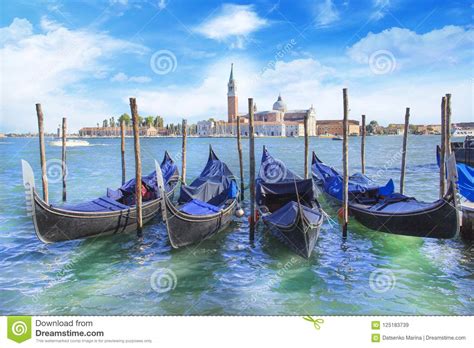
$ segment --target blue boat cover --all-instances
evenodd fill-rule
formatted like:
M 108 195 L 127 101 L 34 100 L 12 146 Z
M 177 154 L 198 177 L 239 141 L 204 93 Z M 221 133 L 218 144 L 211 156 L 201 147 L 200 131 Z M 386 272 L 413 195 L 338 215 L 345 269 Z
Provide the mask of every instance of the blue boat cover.
M 73 205 L 66 204 L 56 208 L 59 208 L 65 210 L 75 211 L 82 212 L 94 212 L 115 211 L 120 210 L 129 209 L 130 207 L 120 203 L 108 197 L 101 197 L 90 201 L 81 203 Z
M 165 185 L 165 191 L 168 192 L 171 188 L 170 182 L 178 180 L 179 174 L 177 166 L 166 151 L 162 162 L 160 166 L 161 168 Z M 142 183 L 147 189 L 147 190 L 155 192 L 158 196 L 157 184 L 156 171 L 154 171 L 146 176 L 142 176 Z M 135 185 L 136 179 L 134 178 L 128 181 L 123 185 L 119 189 L 123 195 L 128 195 L 135 194 Z
M 212 149 L 211 147 L 210 149 L 208 161 L 205 167 L 199 176 L 189 185 L 183 185 L 182 184 L 178 201 L 181 204 L 189 202 L 195 199 L 217 206 L 221 205 L 223 203 L 229 198 L 236 198 L 238 190 L 236 183 L 232 173 L 225 163 L 219 160 Z
M 313 156 L 312 172 L 318 182 L 322 182 L 325 192 L 339 200 L 342 200 L 343 188 L 343 180 L 341 175 L 333 168 L 324 164 L 314 155 Z M 375 183 L 372 179 L 361 173 L 356 173 L 353 175 L 349 176 L 349 180 L 348 187 L 349 193 L 355 196 L 371 191 L 380 196 L 390 196 L 394 191 L 395 187 L 392 179 L 389 180 L 385 186 L 381 186 Z
M 99 212 L 121 210 L 130 208 L 130 205 L 123 204 L 117 201 L 121 199 L 127 203 L 125 198 L 130 197 L 129 201 L 134 204 L 135 184 L 135 179 L 131 179 L 118 189 L 116 190 L 107 188 L 107 195 L 90 201 L 77 204 L 67 204 L 59 206 L 51 205 L 53 207 L 71 211 L 86 212 Z M 178 168 L 166 151 L 164 158 L 161 164 L 161 168 L 163 172 L 165 183 L 165 188 L 168 192 L 171 188 L 170 182 L 179 178 Z M 156 197 L 158 196 L 156 177 L 156 171 L 154 171 L 141 179 L 143 183 L 149 192 Z
M 269 154 L 268 150 L 264 147 L 259 174 L 256 183 L 256 194 L 257 204 L 263 205 L 266 198 L 275 202 L 289 200 L 295 200 L 298 196 L 301 203 L 310 205 L 314 198 L 313 184 L 312 179 L 303 179 L 295 173 L 286 167 L 284 163 L 279 160 L 274 158 Z
M 218 207 L 208 203 L 201 201 L 197 199 L 194 199 L 189 202 L 188 202 L 181 206 L 179 210 L 185 213 L 192 215 L 206 215 L 215 214 L 215 213 L 220 211 L 222 209 Z
M 456 163 L 457 170 L 458 174 L 458 185 L 459 193 L 464 197 L 471 202 L 474 202 L 474 168 L 464 163 Z M 437 161 L 438 166 L 440 166 L 440 152 L 441 150 L 439 146 L 437 146 L 437 151 L 436 155 Z
M 463 163 L 457 163 L 458 177 L 458 184 L 461 195 L 471 202 L 474 202 L 474 168 Z
M 263 220 L 270 223 L 282 226 L 290 226 L 294 224 L 296 220 L 298 212 L 298 203 L 291 201 L 276 211 L 269 215 L 263 217 Z M 312 224 L 317 224 L 319 221 L 321 216 L 318 210 L 314 210 L 306 206 L 301 205 L 305 218 Z

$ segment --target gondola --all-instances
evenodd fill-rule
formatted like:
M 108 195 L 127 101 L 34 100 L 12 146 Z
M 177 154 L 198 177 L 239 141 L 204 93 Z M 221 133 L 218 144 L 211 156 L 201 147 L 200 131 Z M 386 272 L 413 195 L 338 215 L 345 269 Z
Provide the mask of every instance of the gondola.
M 443 198 L 431 203 L 419 201 L 415 198 L 406 196 L 399 193 L 394 193 L 394 187 L 392 179 L 384 186 L 379 186 L 366 176 L 359 173 L 349 177 L 349 214 L 366 227 L 378 231 L 394 234 L 410 236 L 447 239 L 455 237 L 459 229 L 454 190 L 453 184 L 451 182 L 446 194 Z M 320 190 L 328 200 L 340 205 L 342 200 L 342 177 L 335 169 L 324 164 L 313 151 L 312 168 L 313 178 Z
M 258 210 L 264 223 L 268 228 L 270 233 L 299 255 L 306 258 L 310 257 L 319 235 L 319 231 L 323 221 L 323 215 L 319 204 L 315 197 L 315 193 L 313 189 L 313 183 L 311 179 L 303 179 L 286 167 L 284 163 L 272 157 L 264 146 L 259 174 L 256 183 L 256 196 Z
M 210 146 L 208 161 L 201 173 L 190 185 L 181 185 L 180 194 L 176 206 L 170 199 L 165 198 L 162 208 L 162 216 L 167 229 L 170 242 L 173 248 L 178 248 L 194 244 L 211 237 L 228 226 L 238 205 L 239 192 L 237 183 L 232 173 L 224 162 L 220 161 Z M 158 186 L 163 188 L 163 179 L 158 177 Z
M 77 204 L 67 204 L 60 206 L 49 204 L 40 198 L 35 187 L 34 173 L 28 162 L 22 160 L 23 182 L 25 189 L 28 215 L 32 216 L 37 237 L 44 243 L 51 243 L 114 234 L 136 231 L 135 179 L 130 180 L 117 190 L 107 189 L 107 194 L 94 200 Z M 142 178 L 143 216 L 143 223 L 148 222 L 159 213 L 162 200 L 156 185 L 156 176 L 155 171 Z M 160 167 L 160 175 L 162 171 L 166 184 L 165 192 L 168 199 L 172 198 L 179 179 L 178 169 L 168 153 L 166 152 Z

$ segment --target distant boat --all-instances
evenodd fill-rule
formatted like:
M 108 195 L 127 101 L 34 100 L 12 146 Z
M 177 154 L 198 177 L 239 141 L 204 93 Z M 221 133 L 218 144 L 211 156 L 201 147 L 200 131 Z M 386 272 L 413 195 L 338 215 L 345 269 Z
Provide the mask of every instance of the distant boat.
M 337 141 L 341 141 L 344 139 L 340 136 L 335 136 L 331 139 Z
M 463 129 L 461 128 L 457 128 L 459 129 L 455 129 L 452 135 L 454 137 L 472 136 L 474 136 L 474 129 L 472 128 L 467 128 Z
M 90 146 L 90 144 L 88 141 L 82 140 L 66 140 L 66 147 L 75 147 L 86 146 Z M 49 142 L 49 145 L 52 146 L 57 146 L 61 147 L 62 145 L 62 140 L 56 140 Z
M 455 153 L 456 163 L 463 163 L 469 166 L 474 167 L 474 137 L 467 136 L 463 142 L 451 142 L 452 153 Z M 437 146 L 437 156 L 439 156 L 441 150 L 439 146 Z

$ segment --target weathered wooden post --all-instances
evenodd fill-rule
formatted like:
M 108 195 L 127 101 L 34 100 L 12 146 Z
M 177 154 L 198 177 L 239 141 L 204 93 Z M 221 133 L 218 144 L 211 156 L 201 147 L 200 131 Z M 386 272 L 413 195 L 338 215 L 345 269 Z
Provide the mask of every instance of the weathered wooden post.
M 255 216 L 255 179 L 255 154 L 254 123 L 254 115 L 253 98 L 248 98 L 249 122 L 249 140 L 250 174 L 250 223 L 249 238 L 252 243 L 254 241 L 255 231 L 255 223 L 256 225 Z
M 142 215 L 142 182 L 141 163 L 140 146 L 139 121 L 139 117 L 137 109 L 136 98 L 130 98 L 130 105 L 132 117 L 134 140 L 135 162 L 135 189 L 136 207 L 137 229 L 137 235 L 140 236 L 142 235 L 143 224 Z
M 446 140 L 445 138 L 446 144 L 446 156 L 449 156 L 452 152 L 450 140 L 451 134 L 451 94 L 446 94 L 446 124 L 445 128 L 446 134 Z
M 401 169 L 400 186 L 400 193 L 403 194 L 404 192 L 404 185 L 406 166 L 407 143 L 407 142 L 409 127 L 410 108 L 408 106 L 406 109 L 405 119 L 404 130 L 403 140 L 402 159 Z
M 439 171 L 440 179 L 440 186 L 439 197 L 441 198 L 444 196 L 446 188 L 446 156 L 445 158 L 446 152 L 446 140 L 445 142 L 446 136 L 446 97 L 442 97 L 441 108 L 441 139 L 440 150 L 440 173 Z
M 40 151 L 40 161 L 42 173 L 43 198 L 43 200 L 48 204 L 48 183 L 46 163 L 44 136 L 43 115 L 41 104 L 36 104 L 36 109 L 38 121 L 38 131 Z
M 344 239 L 347 237 L 348 217 L 348 199 L 349 201 L 348 192 L 348 103 L 347 88 L 343 88 L 343 112 L 344 110 L 343 119 L 343 208 L 343 224 L 342 229 Z
M 123 119 L 120 124 L 121 136 L 121 157 L 122 177 L 122 185 L 125 184 L 126 177 L 126 173 L 125 154 L 125 123 Z
M 187 121 L 183 118 L 182 125 L 182 184 L 186 185 L 186 157 L 187 137 Z
M 66 146 L 67 122 L 65 117 L 63 117 L 62 120 L 62 187 L 63 185 L 62 200 L 66 201 L 67 197 L 66 188 L 66 178 L 67 174 L 66 157 Z
M 237 122 L 237 144 L 239 160 L 240 177 L 241 181 L 240 185 L 241 197 L 242 202 L 244 199 L 244 184 L 243 163 L 242 149 L 241 138 L 240 121 L 240 117 L 241 116 L 237 115 L 236 124 Z
M 361 144 L 361 170 L 362 174 L 365 174 L 365 152 L 366 124 L 366 116 L 364 115 L 362 115 L 362 125 Z
M 309 111 L 308 111 L 305 116 L 304 121 L 304 147 L 305 145 L 304 152 L 304 175 L 305 179 L 308 179 L 308 163 L 309 143 L 309 132 L 308 127 Z

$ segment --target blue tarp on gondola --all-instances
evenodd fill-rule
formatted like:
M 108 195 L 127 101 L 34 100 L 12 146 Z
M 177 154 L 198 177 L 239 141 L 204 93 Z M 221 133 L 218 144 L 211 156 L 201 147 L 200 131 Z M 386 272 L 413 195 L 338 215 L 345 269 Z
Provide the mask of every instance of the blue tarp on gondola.
M 471 202 L 474 202 L 474 168 L 462 163 L 457 163 L 458 179 L 458 183 L 460 194 L 464 197 Z
M 207 164 L 199 176 L 189 185 L 182 185 L 178 202 L 182 204 L 193 200 L 194 199 L 214 205 L 219 206 L 229 198 L 235 198 L 236 196 L 235 192 L 236 186 L 232 173 L 229 169 L 226 164 L 219 160 L 211 148 Z
M 72 211 L 87 212 L 96 212 L 113 211 L 127 209 L 134 204 L 135 184 L 135 179 L 131 179 L 118 189 L 116 190 L 107 188 L 107 195 L 90 201 L 77 204 L 67 204 L 56 207 L 58 208 Z M 167 192 L 169 190 L 171 181 L 179 178 L 178 170 L 176 165 L 170 157 L 167 151 L 161 164 Z M 145 187 L 148 194 L 146 198 L 151 199 L 156 198 L 158 194 L 156 180 L 156 171 L 154 171 L 146 176 L 142 177 L 142 182 Z M 118 202 L 121 199 L 122 203 Z
M 178 170 L 176 165 L 167 152 L 165 152 L 164 158 L 160 166 L 161 168 L 165 185 L 165 191 L 169 191 L 170 186 L 170 182 L 178 180 L 179 176 Z M 142 177 L 142 184 L 145 185 L 147 190 L 151 191 L 158 192 L 157 188 L 157 184 L 156 171 L 154 171 L 148 175 Z M 129 194 L 135 194 L 135 185 L 136 179 L 134 178 L 128 181 L 118 189 L 125 195 Z
M 57 207 L 57 208 L 66 210 L 82 212 L 93 212 L 114 211 L 127 209 L 131 208 L 128 206 L 120 203 L 108 197 L 101 197 L 90 201 L 81 203 L 72 205 L 73 204 L 67 204 Z
M 201 201 L 197 199 L 194 199 L 189 202 L 186 203 L 182 206 L 181 206 L 179 210 L 185 213 L 192 215 L 210 215 L 220 211 L 222 209 L 221 208 L 205 202 Z
M 298 211 L 298 202 L 290 201 L 282 207 L 272 214 L 263 217 L 264 220 L 276 225 L 285 226 L 290 226 L 294 224 L 297 218 Z M 301 205 L 303 215 L 310 224 L 317 224 L 320 220 L 321 216 L 319 210 L 315 210 L 303 205 Z
M 257 186 L 256 195 L 257 204 L 262 205 L 267 200 L 278 204 L 278 201 L 284 202 L 293 197 L 297 194 L 301 202 L 310 205 L 314 198 L 313 183 L 311 179 L 303 179 L 295 173 L 286 167 L 284 163 L 272 157 L 266 148 L 264 148 L 260 170 L 256 182 Z
M 474 202 L 474 168 L 464 163 L 456 163 L 456 166 L 458 174 L 458 185 L 459 193 L 464 197 L 471 202 Z M 440 149 L 437 145 L 437 151 L 436 155 L 437 161 L 438 166 L 440 166 Z
M 338 200 L 342 200 L 343 186 L 343 181 L 342 177 L 335 169 L 324 164 L 315 157 L 312 167 L 315 179 L 321 182 L 322 181 L 325 192 L 338 199 Z M 382 196 L 390 196 L 394 191 L 394 184 L 392 179 L 389 180 L 385 186 L 378 185 L 371 179 L 361 173 L 356 173 L 353 175 L 349 176 L 348 188 L 349 194 L 356 196 L 363 193 L 372 192 Z

